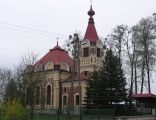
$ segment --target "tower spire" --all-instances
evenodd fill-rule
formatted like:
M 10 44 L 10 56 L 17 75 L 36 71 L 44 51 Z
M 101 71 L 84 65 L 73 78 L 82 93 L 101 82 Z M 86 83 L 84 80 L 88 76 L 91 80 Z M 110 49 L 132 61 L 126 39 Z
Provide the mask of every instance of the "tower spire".
M 92 0 L 91 2 L 90 11 L 89 9 L 88 14 L 90 17 L 88 22 L 88 26 L 85 34 L 84 39 L 87 39 L 92 42 L 96 42 L 99 38 L 98 37 L 94 23 L 94 21 L 93 17 L 95 14 L 95 13 L 92 7 Z
M 94 9 L 93 11 L 92 6 L 91 4 L 90 9 L 88 12 L 89 17 L 90 15 L 89 22 L 89 23 L 94 24 L 94 20 L 93 17 L 95 14 Z

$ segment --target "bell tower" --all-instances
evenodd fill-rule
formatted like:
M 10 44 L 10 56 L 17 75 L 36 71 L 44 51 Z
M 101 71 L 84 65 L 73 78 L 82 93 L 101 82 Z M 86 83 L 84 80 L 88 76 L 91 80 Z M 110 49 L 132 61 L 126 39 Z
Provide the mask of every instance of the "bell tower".
M 93 9 L 92 8 L 92 4 L 89 11 L 88 10 L 88 14 L 90 17 L 88 23 L 88 24 L 84 38 L 81 44 L 80 53 L 80 73 L 86 76 L 89 76 L 91 72 L 96 71 L 98 71 L 103 65 L 103 55 L 104 53 L 103 48 L 103 44 L 101 40 L 100 40 L 96 31 L 95 24 L 94 26 L 94 21 L 93 17 L 95 13 Z

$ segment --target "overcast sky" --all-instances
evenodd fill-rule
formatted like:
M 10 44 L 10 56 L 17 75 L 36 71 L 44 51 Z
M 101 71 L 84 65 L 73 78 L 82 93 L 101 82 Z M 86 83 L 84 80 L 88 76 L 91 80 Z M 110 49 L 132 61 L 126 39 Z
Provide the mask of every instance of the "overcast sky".
M 48 52 L 48 50 L 52 48 L 56 45 L 57 37 L 59 38 L 59 44 L 62 45 L 67 38 L 68 40 L 68 35 L 76 31 L 81 32 L 82 35 L 84 35 L 87 25 L 89 16 L 88 17 L 87 12 L 90 7 L 90 0 L 0 0 L 0 66 L 5 66 L 12 67 L 17 64 L 21 56 L 28 51 L 34 51 L 35 53 L 39 53 L 41 57 Z M 156 12 L 156 0 L 93 0 L 93 8 L 95 12 L 94 18 L 97 31 L 100 37 L 104 37 L 111 32 L 113 28 L 117 25 L 124 24 L 131 26 L 136 24 L 141 18 L 149 16 Z M 156 85 L 153 82 L 152 86 Z

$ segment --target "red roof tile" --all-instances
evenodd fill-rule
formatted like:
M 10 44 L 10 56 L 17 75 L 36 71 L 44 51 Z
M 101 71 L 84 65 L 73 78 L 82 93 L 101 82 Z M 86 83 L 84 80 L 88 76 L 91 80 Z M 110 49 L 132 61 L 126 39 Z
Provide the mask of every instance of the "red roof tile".
M 81 75 L 80 76 L 80 81 L 86 81 L 90 78 L 85 77 L 87 76 Z M 62 81 L 63 82 L 72 82 L 72 77 L 71 76 L 67 79 Z M 75 79 L 73 81 L 75 82 L 79 81 L 79 76 L 77 75 L 75 75 L 73 79 Z
M 89 23 L 86 31 L 84 39 L 87 39 L 91 42 L 95 42 L 99 39 L 95 28 L 94 24 L 91 24 Z
M 152 94 L 145 93 L 143 94 L 133 94 L 131 97 L 135 99 L 138 98 L 155 98 L 156 100 L 156 95 Z
M 43 57 L 35 64 L 37 64 L 41 63 L 42 64 L 46 64 L 48 62 L 53 62 L 55 64 L 61 64 L 59 63 L 64 62 L 71 66 L 73 66 L 73 60 L 72 59 L 64 49 L 61 49 L 59 45 L 57 45 L 52 49 Z

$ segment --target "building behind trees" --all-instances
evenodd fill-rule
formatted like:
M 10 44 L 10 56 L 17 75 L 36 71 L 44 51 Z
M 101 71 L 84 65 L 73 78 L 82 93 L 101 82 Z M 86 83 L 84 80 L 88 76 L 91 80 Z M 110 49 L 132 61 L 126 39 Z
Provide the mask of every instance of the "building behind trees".
M 81 43 L 79 53 L 80 66 L 78 63 L 74 65 L 74 60 L 68 55 L 67 51 L 66 51 L 59 46 L 57 41 L 57 45 L 54 48 L 50 49 L 48 53 L 43 57 L 35 64 L 35 68 L 36 72 L 39 71 L 44 72 L 45 76 L 45 77 L 36 87 L 35 95 L 36 94 L 35 108 L 42 109 L 50 109 L 67 108 L 71 107 L 78 108 L 85 103 L 84 100 L 86 93 L 87 82 L 90 78 L 92 72 L 100 70 L 103 65 L 103 59 L 104 53 L 103 44 L 101 40 L 99 38 L 95 28 L 93 16 L 95 13 L 92 8 L 92 5 L 89 11 L 88 10 L 89 19 L 87 29 L 84 38 Z M 74 67 L 78 68 L 78 65 L 80 69 L 75 69 L 77 70 L 74 75 L 72 74 Z M 80 71 L 80 75 L 79 76 L 78 71 Z

